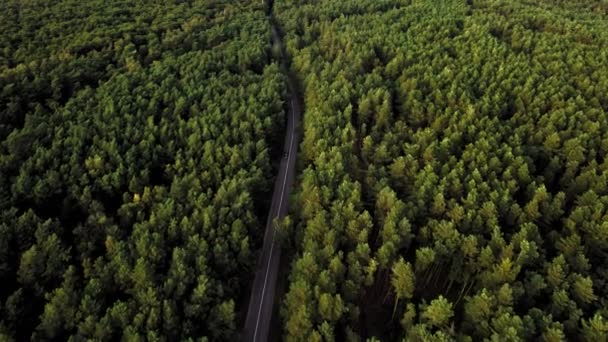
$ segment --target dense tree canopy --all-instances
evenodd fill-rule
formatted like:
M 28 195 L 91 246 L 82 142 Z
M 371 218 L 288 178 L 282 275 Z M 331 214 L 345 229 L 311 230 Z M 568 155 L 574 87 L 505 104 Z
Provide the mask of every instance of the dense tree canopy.
M 282 135 L 284 79 L 270 53 L 270 24 L 260 3 L 221 1 L 141 1 L 11 0 L 0 3 L 0 280 L 0 340 L 180 340 L 190 338 L 216 340 L 233 340 L 249 285 L 254 252 L 260 244 L 265 218 L 265 202 L 272 184 L 271 144 Z
M 289 219 L 273 221 L 281 243 L 294 245 L 286 292 L 280 303 L 283 338 L 288 341 L 434 341 L 605 340 L 608 335 L 608 4 L 602 0 L 285 0 L 265 1 L 197 0 L 148 1 L 4 0 L 0 7 L 0 340 L 155 340 L 236 340 L 271 195 L 274 156 L 280 155 L 286 83 L 276 60 L 281 46 L 272 46 L 268 6 L 282 29 L 294 73 L 300 78 L 305 107 L 297 189 Z
M 275 12 L 284 29 L 292 66 L 302 80 L 306 106 L 299 192 L 292 219 L 296 225 L 296 252 L 282 309 L 285 341 L 355 341 L 369 339 L 426 341 L 463 340 L 604 340 L 608 335 L 608 241 L 608 171 L 608 6 L 605 1 L 401 0 L 276 0 Z

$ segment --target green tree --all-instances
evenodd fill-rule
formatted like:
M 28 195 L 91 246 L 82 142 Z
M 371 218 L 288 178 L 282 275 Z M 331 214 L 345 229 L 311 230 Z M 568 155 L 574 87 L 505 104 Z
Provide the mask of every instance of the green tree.
M 454 314 L 452 305 L 447 299 L 440 295 L 439 297 L 431 301 L 431 303 L 426 306 L 422 312 L 421 317 L 434 327 L 444 328 L 448 325 Z
M 396 308 L 399 300 L 402 299 L 408 300 L 412 298 L 414 293 L 415 287 L 415 275 L 410 264 L 404 261 L 401 257 L 397 262 L 395 262 L 392 268 L 392 276 L 391 283 L 396 296 L 393 311 L 393 315 L 395 314 Z

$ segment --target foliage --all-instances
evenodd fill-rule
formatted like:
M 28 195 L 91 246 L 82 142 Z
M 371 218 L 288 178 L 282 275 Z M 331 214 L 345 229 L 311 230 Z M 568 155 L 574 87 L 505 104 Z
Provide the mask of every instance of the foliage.
M 265 198 L 269 198 L 272 171 L 270 148 L 282 126 L 284 79 L 270 55 L 270 25 L 260 4 L 225 1 L 139 1 L 11 0 L 0 3 L 0 219 L 0 333 L 2 339 L 29 340 L 179 340 L 191 338 L 227 341 L 235 338 L 238 311 L 242 311 L 265 218 Z
M 303 123 L 302 169 L 294 219 L 297 249 L 282 310 L 285 341 L 305 341 L 317 336 L 329 336 L 328 340 L 364 340 L 375 337 L 385 340 L 440 340 L 605 339 L 608 291 L 607 252 L 608 158 L 608 7 L 604 1 L 402 0 L 278 0 L 273 7 L 283 28 L 292 65 L 302 81 L 306 110 Z M 329 315 L 326 303 L 331 297 L 339 307 Z

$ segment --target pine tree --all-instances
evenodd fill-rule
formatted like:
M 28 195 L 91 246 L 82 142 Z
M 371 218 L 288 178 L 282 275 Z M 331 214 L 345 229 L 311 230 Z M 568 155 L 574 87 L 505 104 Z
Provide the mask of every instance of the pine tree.
M 437 327 L 442 328 L 446 327 L 452 318 L 454 314 L 452 305 L 447 299 L 440 295 L 439 297 L 431 301 L 431 304 L 427 305 L 423 312 L 422 311 L 421 317 L 428 322 L 433 326 Z
M 393 311 L 394 316 L 399 299 L 404 299 L 408 300 L 412 298 L 415 288 L 415 283 L 416 281 L 414 273 L 410 264 L 404 261 L 401 257 L 397 262 L 395 262 L 392 268 L 392 277 L 391 282 L 396 296 Z

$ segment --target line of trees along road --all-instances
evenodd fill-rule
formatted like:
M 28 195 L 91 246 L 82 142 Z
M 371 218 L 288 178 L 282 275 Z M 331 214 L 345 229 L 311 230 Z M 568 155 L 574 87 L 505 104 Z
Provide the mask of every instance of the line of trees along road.
M 605 340 L 608 335 L 608 198 L 607 194 L 608 146 L 608 7 L 605 2 L 544 0 L 526 1 L 479 0 L 459 1 L 385 0 L 276 0 L 275 13 L 286 34 L 286 43 L 293 67 L 303 81 L 305 104 L 300 182 L 295 207 L 295 254 L 282 307 L 283 334 L 285 341 L 358 341 L 366 339 L 432 341 Z
M 270 146 L 282 140 L 285 82 L 276 63 L 271 62 L 271 30 L 264 8 L 257 2 L 211 1 L 141 1 L 9 0 L 0 2 L 0 285 L 0 340 L 129 340 L 230 340 L 236 337 L 238 312 L 248 292 L 255 251 L 260 245 L 266 213 L 263 204 L 272 186 Z

